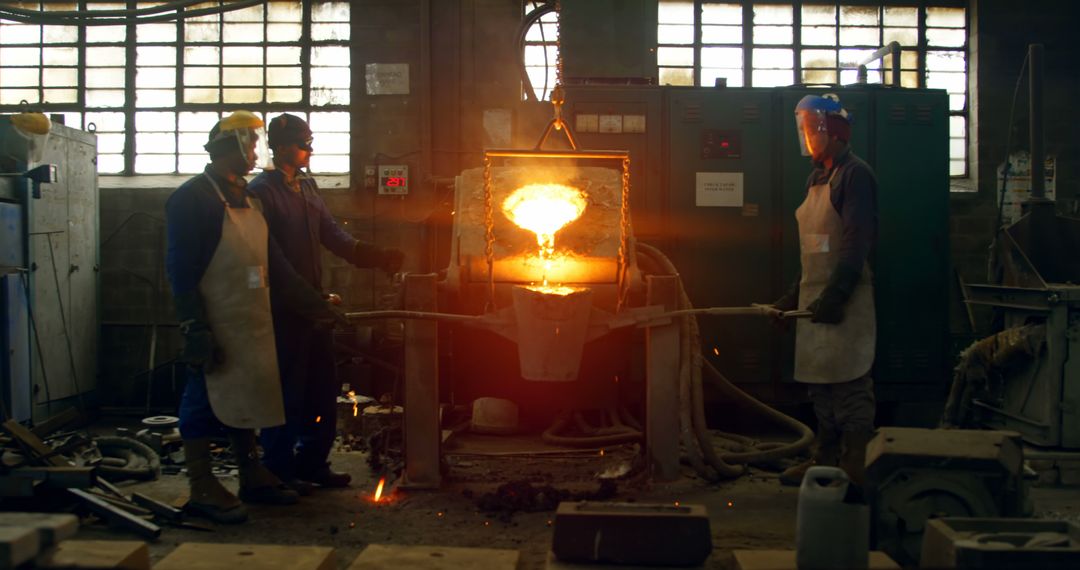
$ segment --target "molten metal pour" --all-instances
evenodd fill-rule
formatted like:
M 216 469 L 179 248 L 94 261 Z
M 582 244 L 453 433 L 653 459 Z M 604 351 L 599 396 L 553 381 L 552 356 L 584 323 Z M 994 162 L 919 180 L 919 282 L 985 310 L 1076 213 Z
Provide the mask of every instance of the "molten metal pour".
M 559 287 L 548 289 L 547 276 L 552 267 L 555 251 L 555 234 L 568 224 L 579 218 L 587 206 L 587 201 L 583 192 L 576 188 L 559 184 L 529 184 L 518 189 L 505 199 L 502 205 L 502 210 L 506 217 L 522 228 L 536 233 L 543 273 L 541 289 L 533 290 L 561 295 L 565 295 L 574 290 L 570 288 Z

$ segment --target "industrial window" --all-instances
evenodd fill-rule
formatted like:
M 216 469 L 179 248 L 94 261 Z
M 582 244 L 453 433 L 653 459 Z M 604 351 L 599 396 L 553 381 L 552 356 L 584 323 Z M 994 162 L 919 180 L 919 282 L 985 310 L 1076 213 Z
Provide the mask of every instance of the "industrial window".
M 525 71 L 532 89 L 532 94 L 540 101 L 548 100 L 557 79 L 558 37 L 558 15 L 551 4 L 538 1 L 526 1 L 524 5 L 527 22 L 522 50 Z M 523 93 L 523 98 L 529 98 L 529 93 Z
M 678 85 L 775 87 L 797 84 L 849 84 L 857 82 L 857 66 L 876 49 L 896 40 L 902 47 L 900 84 L 905 87 L 944 88 L 949 94 L 950 130 L 950 173 L 954 176 L 968 175 L 967 41 L 966 12 L 961 3 L 909 6 L 817 2 L 773 3 L 743 2 L 712 2 L 701 0 L 660 0 L 658 6 L 658 36 L 657 57 L 660 84 Z M 892 66 L 889 56 L 868 66 L 868 82 L 877 83 L 892 81 L 882 70 Z
M 20 13 L 0 5 L 0 113 L 20 110 L 24 104 L 51 114 L 63 114 L 67 125 L 97 131 L 99 147 L 98 172 L 119 174 L 194 173 L 202 170 L 207 160 L 203 145 L 210 129 L 223 113 L 245 108 L 269 117 L 287 111 L 309 120 L 316 138 L 316 152 L 311 159 L 312 171 L 330 173 L 349 171 L 350 33 L 350 2 L 293 1 L 247 2 L 216 1 L 191 4 L 153 15 L 160 21 L 145 21 L 130 25 L 86 25 L 85 17 L 107 17 L 119 10 L 148 10 L 167 2 L 20 2 Z

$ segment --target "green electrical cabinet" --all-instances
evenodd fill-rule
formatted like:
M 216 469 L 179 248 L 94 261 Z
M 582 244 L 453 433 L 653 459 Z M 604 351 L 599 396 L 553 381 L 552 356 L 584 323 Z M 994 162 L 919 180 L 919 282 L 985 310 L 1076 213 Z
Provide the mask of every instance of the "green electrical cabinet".
M 741 306 L 771 302 L 779 263 L 776 226 L 780 182 L 774 154 L 778 128 L 773 89 L 714 89 L 670 88 L 667 92 L 667 143 L 662 161 L 668 166 L 667 253 L 679 270 L 686 290 L 695 306 Z M 734 382 L 746 384 L 767 382 L 776 375 L 775 347 L 769 322 L 758 317 L 699 318 L 704 349 L 722 372 Z
M 805 183 L 813 165 L 800 152 L 793 110 L 799 99 L 809 93 L 835 92 L 854 117 L 851 147 L 875 169 L 878 181 L 879 240 L 872 261 L 876 286 L 878 345 L 874 374 L 881 400 L 907 401 L 939 398 L 950 367 L 948 332 L 948 121 L 946 93 L 938 90 L 898 90 L 872 86 L 849 86 L 829 90 L 801 88 L 755 89 L 668 88 L 664 154 L 668 199 L 667 250 L 680 270 L 689 295 L 695 306 L 735 306 L 776 300 L 796 278 L 799 268 L 798 240 L 794 212 L 805 197 Z M 794 334 L 780 334 L 761 320 L 701 317 L 702 343 L 707 356 L 730 378 L 768 399 L 798 398 L 801 387 L 793 384 Z M 741 177 L 741 199 L 709 201 L 710 181 L 731 186 Z

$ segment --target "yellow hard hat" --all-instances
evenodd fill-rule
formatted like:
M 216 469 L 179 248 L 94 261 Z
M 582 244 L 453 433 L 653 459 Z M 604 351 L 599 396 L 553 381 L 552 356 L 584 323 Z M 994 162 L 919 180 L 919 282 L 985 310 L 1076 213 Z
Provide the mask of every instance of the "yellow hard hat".
M 41 113 L 33 113 L 28 112 L 14 115 L 10 118 L 13 125 L 22 131 L 28 134 L 45 135 L 49 133 L 51 128 L 51 123 L 47 116 Z
M 260 117 L 249 111 L 242 111 L 236 111 L 220 120 L 210 131 L 207 145 L 210 144 L 224 137 L 233 131 L 244 129 L 259 129 L 264 127 L 264 122 Z

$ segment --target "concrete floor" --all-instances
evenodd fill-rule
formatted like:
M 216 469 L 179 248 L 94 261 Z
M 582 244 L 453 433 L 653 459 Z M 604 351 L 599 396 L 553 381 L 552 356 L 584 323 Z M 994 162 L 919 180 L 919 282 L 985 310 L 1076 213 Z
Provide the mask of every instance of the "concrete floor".
M 250 506 L 250 521 L 238 526 L 217 525 L 214 532 L 164 527 L 162 537 L 150 546 L 152 560 L 158 561 L 183 542 L 204 542 L 329 546 L 336 549 L 338 568 L 346 568 L 368 544 L 425 545 L 513 549 L 520 552 L 520 569 L 543 569 L 552 538 L 552 512 L 484 513 L 477 508 L 475 498 L 499 484 L 481 459 L 448 458 L 459 476 L 438 491 L 397 491 L 386 502 L 374 503 L 371 498 L 377 482 L 369 473 L 366 453 L 340 450 L 331 457 L 336 468 L 353 474 L 353 484 L 349 489 L 320 490 L 291 507 Z M 733 568 L 732 549 L 794 549 L 795 540 L 795 516 L 798 490 L 779 485 L 776 473 L 754 469 L 737 480 L 710 485 L 684 469 L 685 478 L 666 484 L 620 481 L 615 501 L 704 504 L 710 516 L 714 550 L 705 567 L 711 569 Z M 556 487 L 582 490 L 594 486 L 590 476 L 619 459 L 615 449 L 602 458 L 575 460 L 576 470 L 559 469 L 557 461 L 501 458 L 494 460 L 499 472 L 523 478 L 541 479 Z M 1080 488 L 1074 487 L 1032 488 L 1031 493 L 1036 517 L 1067 520 L 1080 523 Z M 184 475 L 164 475 L 154 482 L 120 484 L 125 491 L 139 491 L 169 503 L 187 493 Z M 133 536 L 99 525 L 84 525 L 78 538 L 129 539 Z M 234 475 L 222 479 L 232 490 L 238 485 Z
M 481 513 L 463 491 L 466 487 L 478 494 L 485 490 L 485 486 L 452 484 L 443 491 L 398 491 L 386 504 L 375 504 L 370 499 L 376 483 L 369 474 L 365 454 L 358 452 L 338 452 L 332 458 L 336 468 L 349 471 L 355 479 L 350 489 L 320 490 L 291 507 L 250 507 L 250 521 L 241 526 L 217 526 L 214 533 L 165 527 L 161 538 L 150 546 L 153 561 L 159 560 L 183 542 L 223 542 L 330 546 L 336 548 L 338 568 L 346 568 L 367 544 L 431 545 L 515 549 L 521 553 L 520 569 L 543 569 L 552 538 L 551 512 L 494 516 Z M 775 474 L 755 471 L 751 475 L 713 486 L 691 476 L 665 485 L 627 484 L 620 487 L 616 501 L 705 504 L 710 517 L 715 551 L 705 567 L 719 569 L 732 567 L 731 549 L 793 548 L 797 490 L 779 486 Z M 139 491 L 169 503 L 186 492 L 186 479 L 177 475 L 163 475 L 158 481 L 121 485 L 127 491 Z M 83 526 L 79 538 L 132 538 L 101 525 Z M 235 490 L 236 477 L 227 477 L 224 483 Z

